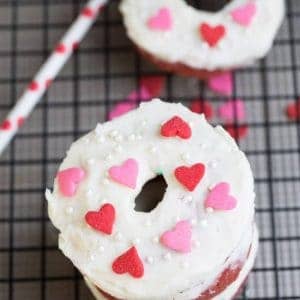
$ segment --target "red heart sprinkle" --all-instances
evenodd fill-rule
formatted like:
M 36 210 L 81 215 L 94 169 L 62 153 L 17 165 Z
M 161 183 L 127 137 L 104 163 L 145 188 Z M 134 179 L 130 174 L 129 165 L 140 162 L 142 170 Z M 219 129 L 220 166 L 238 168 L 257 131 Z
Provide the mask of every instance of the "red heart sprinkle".
M 141 260 L 135 247 L 133 246 L 123 254 L 116 258 L 113 263 L 112 266 L 113 271 L 118 274 L 122 274 L 129 273 L 132 277 L 137 278 L 141 278 L 144 274 L 144 268 L 143 263 Z
M 167 137 L 173 137 L 178 136 L 183 139 L 188 139 L 191 137 L 192 133 L 191 129 L 188 123 L 183 120 L 179 117 L 175 116 L 161 126 L 161 135 Z
M 32 82 L 31 82 L 28 88 L 30 91 L 37 91 L 39 89 L 39 85 L 38 82 L 34 81 Z
M 249 131 L 249 126 L 247 125 L 242 125 L 228 124 L 224 126 L 225 129 L 234 139 L 238 140 L 244 138 L 248 135 Z
M 208 43 L 210 47 L 215 47 L 221 39 L 225 36 L 226 32 L 226 30 L 224 26 L 222 25 L 212 26 L 206 23 L 202 23 L 199 28 L 200 33 L 203 39 Z
M 58 44 L 55 49 L 55 52 L 61 54 L 65 53 L 66 51 L 66 46 L 63 44 Z
M 8 131 L 9 130 L 12 128 L 12 125 L 10 121 L 8 120 L 4 120 L 0 126 L 0 130 Z
M 208 102 L 204 100 L 198 99 L 197 99 L 193 101 L 190 107 L 191 111 L 196 112 L 194 113 L 204 114 L 206 119 L 209 120 L 211 120 L 213 116 L 213 109 L 212 105 Z
M 201 163 L 197 163 L 190 167 L 185 166 L 181 166 L 177 168 L 176 168 L 174 173 L 177 180 L 190 191 L 193 191 L 199 183 L 203 177 L 205 173 L 205 165 Z
M 109 204 L 104 204 L 100 209 L 99 211 L 89 211 L 85 216 L 86 223 L 96 230 L 104 233 L 109 235 L 111 234 L 113 229 L 113 225 L 115 221 L 115 209 L 113 205 Z
M 81 13 L 81 15 L 85 17 L 92 18 L 94 15 L 94 11 L 90 8 L 87 7 L 83 9 Z
M 23 125 L 25 121 L 24 117 L 20 117 L 17 119 L 17 123 L 18 127 L 19 128 Z
M 161 76 L 143 76 L 140 81 L 140 85 L 146 89 L 152 97 L 156 97 L 159 96 L 164 85 L 165 81 L 165 77 Z
M 286 112 L 287 116 L 290 120 L 295 121 L 300 119 L 300 99 L 295 102 L 288 104 L 286 108 Z

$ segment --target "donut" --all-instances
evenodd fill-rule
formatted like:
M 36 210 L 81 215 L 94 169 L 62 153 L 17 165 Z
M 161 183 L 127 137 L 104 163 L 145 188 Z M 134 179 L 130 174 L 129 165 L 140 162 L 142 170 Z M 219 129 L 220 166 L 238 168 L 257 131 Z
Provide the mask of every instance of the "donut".
M 203 80 L 227 70 L 249 65 L 259 58 L 264 57 L 271 47 L 276 33 L 283 19 L 285 8 L 284 0 L 232 0 L 220 10 L 216 12 L 209 12 L 192 7 L 184 0 L 142 0 L 138 1 L 132 0 L 122 0 L 120 8 L 129 37 L 145 57 L 163 69 L 183 75 L 194 76 Z
M 258 235 L 254 219 L 254 180 L 249 163 L 232 138 L 219 126 L 213 127 L 207 123 L 204 116 L 192 112 L 180 104 L 168 103 L 155 99 L 141 104 L 139 108 L 109 122 L 97 125 L 94 130 L 73 143 L 57 173 L 52 191 L 46 191 L 50 219 L 59 232 L 59 247 L 80 271 L 97 299 L 185 299 L 231 299 L 241 288 L 254 263 L 258 244 Z M 142 206 L 148 196 L 140 197 L 146 185 L 155 178 L 162 178 L 165 183 L 162 196 L 150 210 Z M 158 187 L 151 192 L 157 192 Z

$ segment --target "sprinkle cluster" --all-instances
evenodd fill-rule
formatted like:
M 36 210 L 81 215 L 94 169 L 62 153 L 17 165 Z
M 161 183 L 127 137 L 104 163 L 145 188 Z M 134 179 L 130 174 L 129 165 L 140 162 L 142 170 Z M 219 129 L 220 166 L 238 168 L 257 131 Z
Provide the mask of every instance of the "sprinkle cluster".
M 180 218 L 175 220 L 174 226 L 165 232 L 161 233 L 160 237 L 155 237 L 154 242 L 159 243 L 166 248 L 181 254 L 189 253 L 192 249 L 192 243 L 199 245 L 192 238 L 192 227 L 196 225 L 197 220 L 193 219 L 189 220 L 181 220 Z M 118 217 L 118 212 L 114 206 L 110 203 L 105 203 L 96 211 L 88 211 L 85 215 L 85 221 L 91 229 L 104 235 L 113 235 L 118 240 L 122 239 L 121 233 L 114 231 L 115 222 Z M 117 274 L 122 274 L 127 273 L 134 278 L 141 278 L 144 274 L 144 265 L 137 248 L 140 243 L 140 239 L 136 238 L 134 241 L 134 246 L 122 253 L 112 263 L 112 270 Z M 107 171 L 109 178 L 113 183 L 121 185 L 132 190 L 136 189 L 139 178 L 139 162 L 133 158 L 129 158 L 118 165 L 112 165 Z M 235 209 L 237 201 L 230 193 L 230 185 L 225 182 L 221 182 L 216 185 L 211 187 L 203 204 L 209 213 L 219 209 L 223 211 Z M 59 190 L 64 197 L 71 198 L 77 193 L 81 183 L 87 178 L 87 171 L 80 167 L 72 167 L 58 172 L 57 179 Z M 194 191 L 198 186 L 206 173 L 206 166 L 200 162 L 195 164 L 178 166 L 174 171 L 174 177 L 182 187 L 190 192 Z M 192 130 L 191 125 L 179 116 L 174 116 L 161 125 L 160 134 L 161 138 L 176 138 L 184 142 L 192 137 Z M 115 129 L 108 135 L 117 141 L 124 139 Z M 187 204 L 193 202 L 193 196 L 186 196 L 182 198 Z M 104 142 L 104 138 L 101 134 L 101 130 L 98 125 L 95 132 Z M 151 265 L 154 261 L 154 257 L 148 256 L 144 260 Z M 88 166 L 93 165 L 95 160 L 91 157 L 87 162 Z M 171 259 L 171 253 L 166 253 L 164 257 L 165 261 Z M 201 220 L 201 227 L 207 226 L 207 220 Z M 68 207 L 67 213 L 72 214 L 74 208 Z M 187 265 L 186 261 L 183 265 Z

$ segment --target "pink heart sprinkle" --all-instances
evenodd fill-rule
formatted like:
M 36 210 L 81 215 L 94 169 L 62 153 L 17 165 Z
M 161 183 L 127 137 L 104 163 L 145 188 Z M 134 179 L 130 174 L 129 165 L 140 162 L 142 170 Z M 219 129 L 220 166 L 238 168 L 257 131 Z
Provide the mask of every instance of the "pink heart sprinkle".
M 236 99 L 238 100 L 230 100 L 223 104 L 219 107 L 219 115 L 223 120 L 228 121 L 236 121 L 236 120 L 240 121 L 244 120 L 246 115 L 245 111 L 245 107 L 244 102 L 240 99 Z
M 173 24 L 171 12 L 169 8 L 165 7 L 163 8 L 162 8 L 153 16 L 149 18 L 147 24 L 149 28 L 153 30 L 166 31 L 171 30 Z
M 231 15 L 234 21 L 243 26 L 248 27 L 251 23 L 256 13 L 257 9 L 256 5 L 254 2 L 250 2 L 246 4 L 240 7 L 239 7 L 231 12 Z
M 57 176 L 58 184 L 60 190 L 62 194 L 66 197 L 71 197 L 75 195 L 78 185 L 84 178 L 85 176 L 85 172 L 82 168 L 76 167 L 72 168 L 71 168 L 58 172 Z
M 160 242 L 166 247 L 179 252 L 186 253 L 190 252 L 191 250 L 191 244 L 192 230 L 191 225 L 189 221 L 185 220 L 186 221 L 181 221 L 177 223 L 173 229 L 165 232 L 161 235 Z
M 126 99 L 126 100 L 114 106 L 112 110 L 109 113 L 108 119 L 111 120 L 124 114 L 136 108 L 137 106 L 137 101 L 146 101 L 151 99 L 151 97 L 148 91 L 143 87 L 141 87 L 139 91 L 135 91 L 131 92 L 129 96 Z
M 208 81 L 208 87 L 213 91 L 222 95 L 230 96 L 232 94 L 233 90 L 233 84 L 232 73 L 230 72 L 224 72 L 224 73 L 211 77 Z
M 212 208 L 218 210 L 231 210 L 235 208 L 237 204 L 237 202 L 236 198 L 235 198 L 229 194 L 230 192 L 230 186 L 229 184 L 225 182 L 220 182 L 222 183 L 217 184 L 209 193 L 205 201 L 205 207 L 208 208 Z
M 120 166 L 114 166 L 109 169 L 109 174 L 110 178 L 116 182 L 126 186 L 135 190 L 138 173 L 138 164 L 136 160 L 134 159 L 128 159 Z

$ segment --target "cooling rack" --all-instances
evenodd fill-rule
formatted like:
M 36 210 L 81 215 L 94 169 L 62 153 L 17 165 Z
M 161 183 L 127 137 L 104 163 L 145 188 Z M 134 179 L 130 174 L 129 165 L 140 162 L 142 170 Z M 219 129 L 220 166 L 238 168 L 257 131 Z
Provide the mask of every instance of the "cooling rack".
M 161 95 L 167 101 L 181 101 L 188 106 L 194 98 L 207 99 L 216 106 L 226 100 L 213 94 L 199 81 L 170 75 L 159 71 L 138 56 L 127 38 L 117 9 L 118 1 L 112 1 L 100 17 L 80 48 L 74 55 L 14 141 L 0 159 L 0 300 L 36 300 L 40 299 L 73 300 L 83 300 L 92 299 L 80 276 L 70 263 L 57 249 L 57 233 L 48 220 L 43 194 L 46 187 L 50 187 L 60 161 L 73 140 L 106 119 L 111 108 L 137 87 L 140 77 L 160 75 L 166 77 L 166 85 Z M 287 17 L 272 49 L 267 58 L 252 66 L 235 72 L 235 97 L 245 100 L 248 115 L 247 120 L 250 129 L 248 137 L 238 142 L 250 159 L 255 174 L 257 199 L 257 216 L 261 237 L 259 255 L 241 299 L 300 299 L 300 123 L 287 120 L 284 112 L 286 105 L 299 97 L 300 79 L 300 0 L 287 0 Z M 84 2 L 73 0 L 0 0 L 0 118 L 4 117 L 60 37 L 78 13 Z

